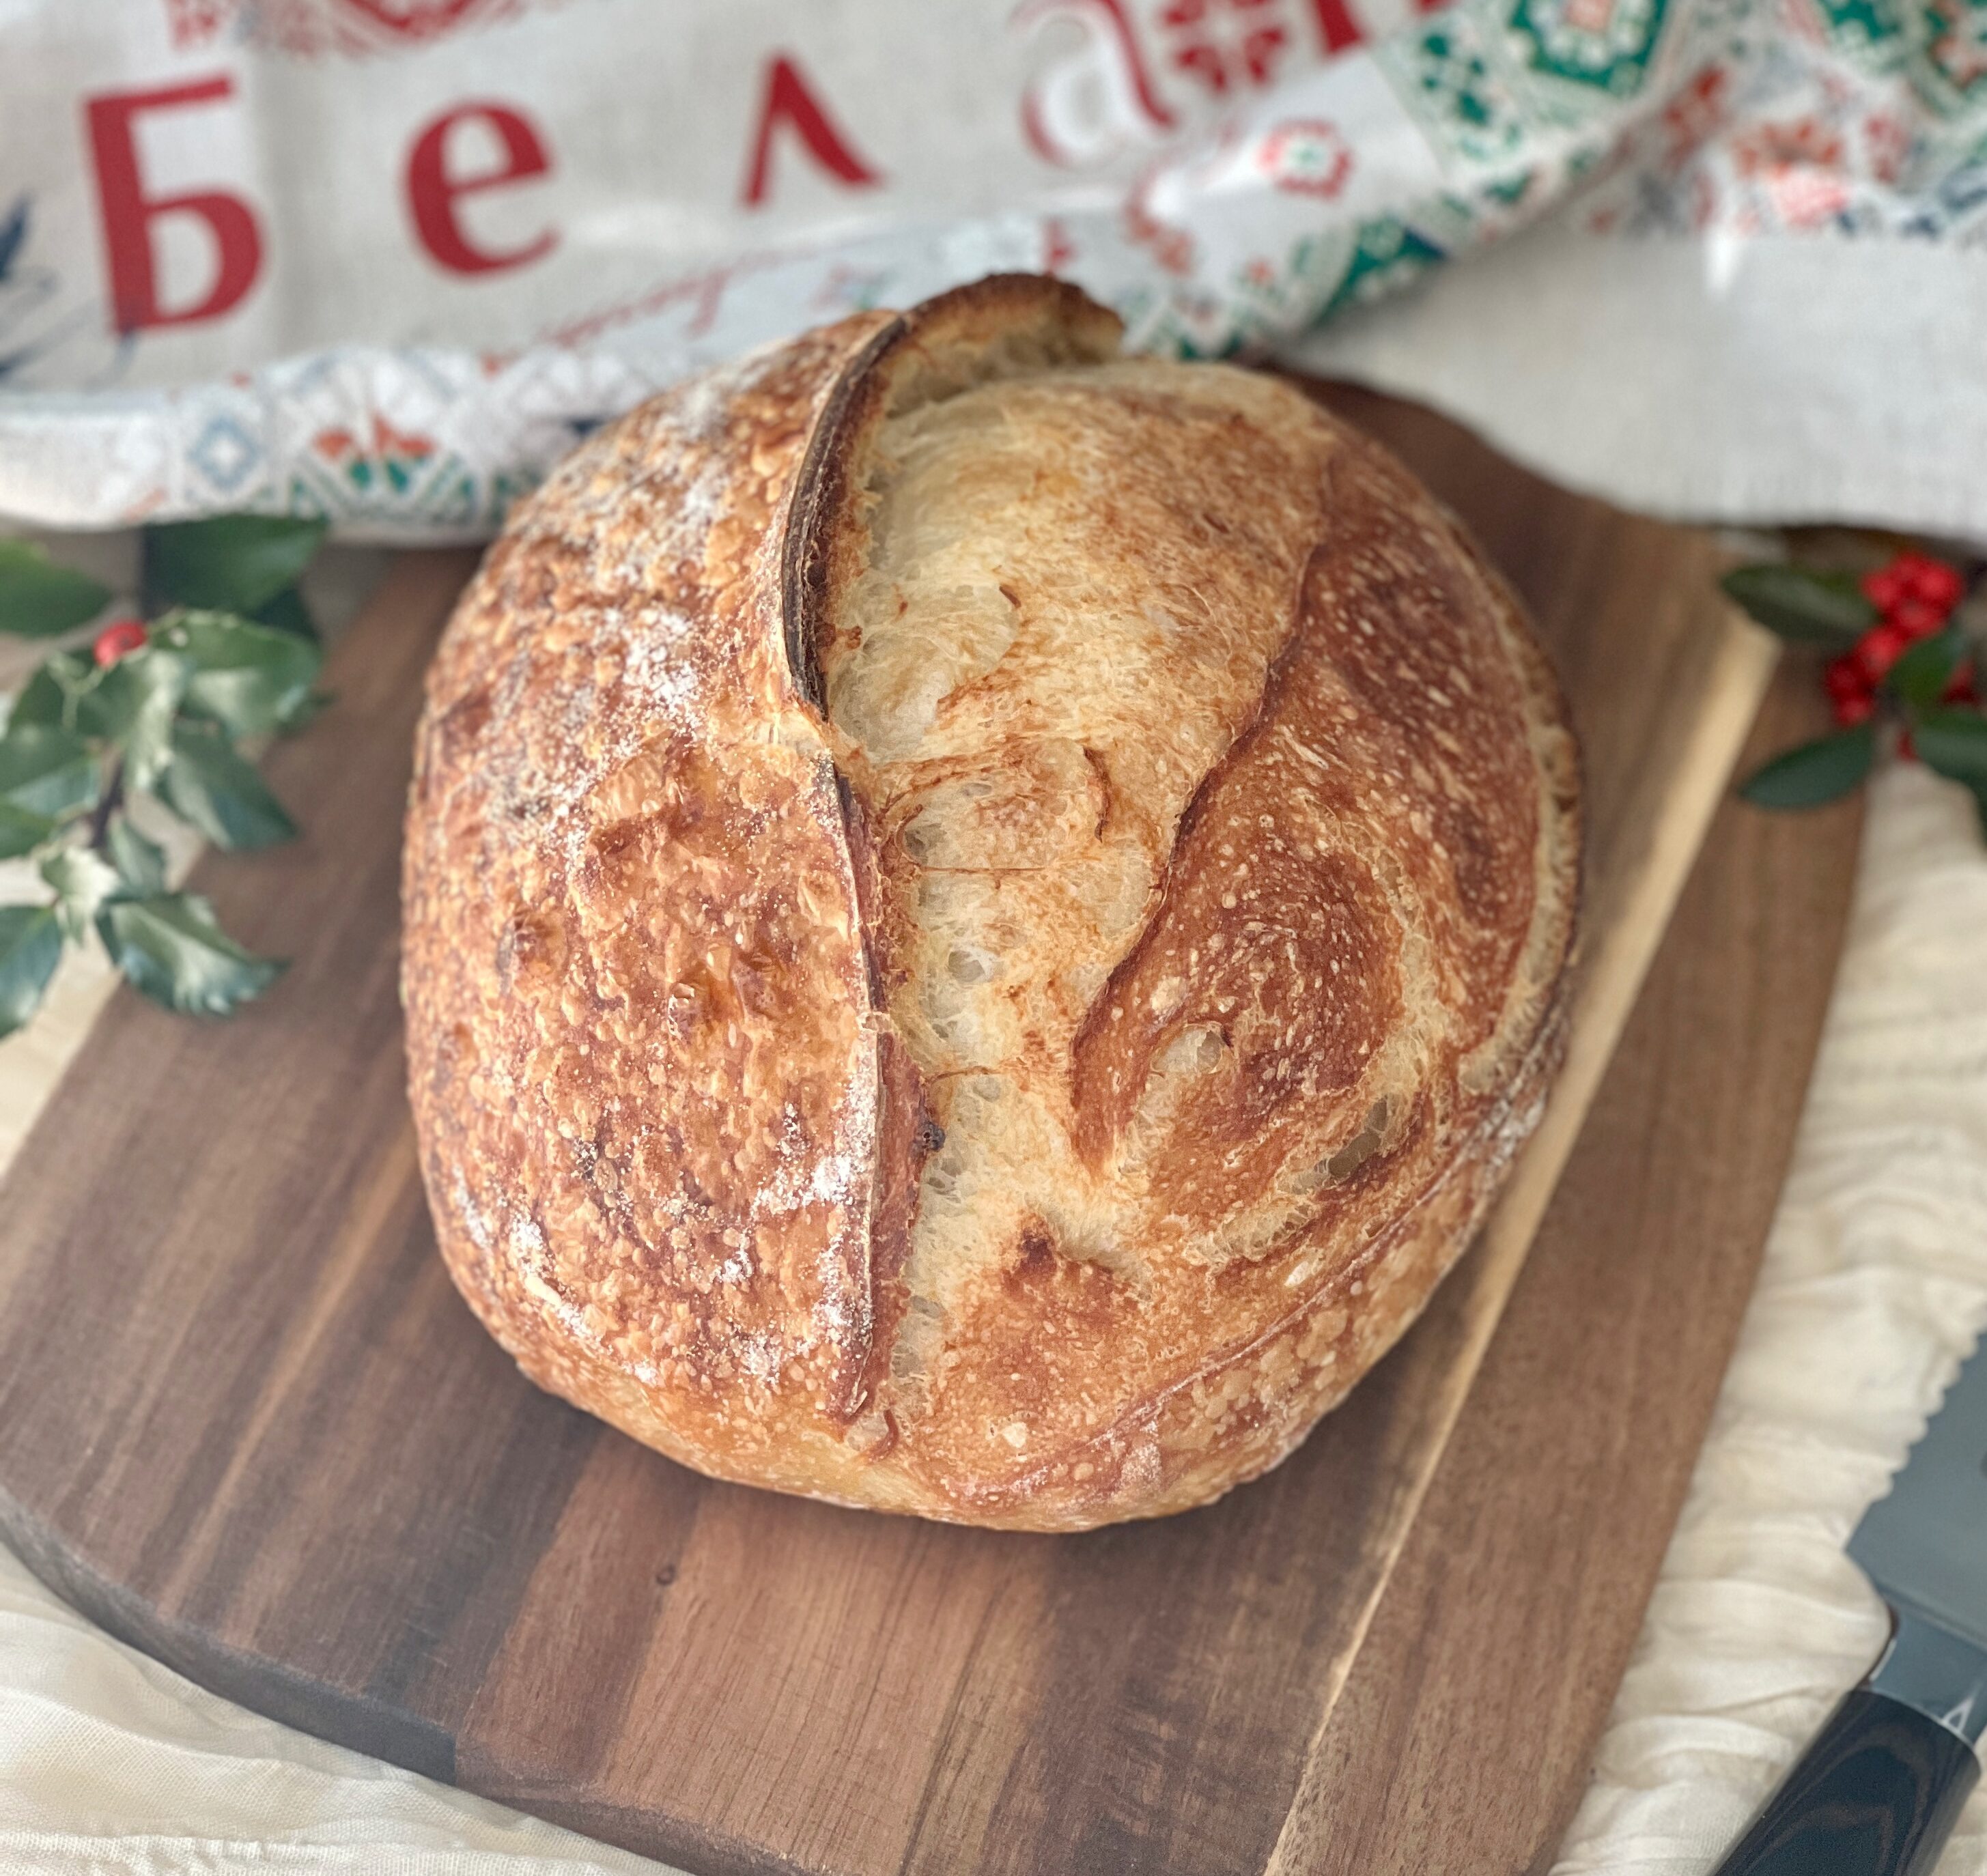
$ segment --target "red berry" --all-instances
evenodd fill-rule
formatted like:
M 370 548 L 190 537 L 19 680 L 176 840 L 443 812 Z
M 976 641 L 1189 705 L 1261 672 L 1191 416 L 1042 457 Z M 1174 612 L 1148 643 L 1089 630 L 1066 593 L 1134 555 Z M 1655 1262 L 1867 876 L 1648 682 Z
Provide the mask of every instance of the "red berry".
M 1830 696 L 1837 699 L 1867 695 L 1871 687 L 1854 656 L 1846 655 L 1829 660 L 1824 669 L 1824 685 Z
M 1904 594 L 1904 581 L 1893 562 L 1864 575 L 1860 584 L 1864 595 L 1881 611 L 1887 613 Z
M 1866 632 L 1852 653 L 1866 678 L 1872 685 L 1882 679 L 1906 648 L 1909 642 L 1904 631 L 1896 625 L 1884 622 Z
M 1962 703 L 1977 706 L 1979 702 L 1974 673 L 1970 667 L 1962 666 L 1951 678 L 1941 695 L 1941 702 L 1948 703 Z
M 1912 554 L 1901 557 L 1900 568 L 1908 591 L 1921 602 L 1945 613 L 1956 605 L 1963 591 L 1963 583 L 1957 571 L 1948 564 L 1924 555 Z
M 93 643 L 93 655 L 98 666 L 106 668 L 146 645 L 149 635 L 144 625 L 133 618 L 115 621 L 100 631 Z
M 1932 635 L 1944 627 L 1947 610 L 1921 599 L 1908 597 L 1899 601 L 1887 615 L 1888 621 L 1903 632 L 1908 639 L 1914 641 Z
M 1874 711 L 1874 700 L 1866 691 L 1851 695 L 1837 695 L 1834 700 L 1834 712 L 1836 722 L 1844 727 L 1854 727 L 1869 720 Z
M 1916 761 L 1918 757 L 1911 731 L 1906 729 L 1901 736 L 1898 747 L 1898 754 L 1901 759 L 1907 761 Z

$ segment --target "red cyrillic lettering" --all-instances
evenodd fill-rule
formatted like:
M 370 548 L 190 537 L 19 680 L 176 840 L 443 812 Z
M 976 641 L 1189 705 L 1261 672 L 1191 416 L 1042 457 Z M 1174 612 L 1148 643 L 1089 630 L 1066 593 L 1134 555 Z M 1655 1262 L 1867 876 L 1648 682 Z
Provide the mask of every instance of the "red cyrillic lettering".
M 1334 53 L 1361 43 L 1365 35 L 1360 25 L 1352 15 L 1346 0 L 1313 0 L 1315 18 L 1327 53 Z M 1428 0 L 1419 0 L 1422 10 L 1427 10 Z
M 552 167 L 542 142 L 531 123 L 513 108 L 481 101 L 463 105 L 439 117 L 421 133 L 411 148 L 407 167 L 406 187 L 410 210 L 421 244 L 439 264 L 458 274 L 477 274 L 514 268 L 543 258 L 555 244 L 556 234 L 548 227 L 521 246 L 497 251 L 474 244 L 461 227 L 455 205 L 459 198 L 545 175 Z M 457 125 L 479 120 L 493 129 L 503 145 L 504 159 L 498 167 L 467 174 L 450 172 L 447 146 Z
M 86 100 L 87 125 L 100 198 L 115 326 L 121 332 L 212 320 L 231 310 L 248 293 L 261 268 L 261 240 L 254 211 L 241 197 L 217 190 L 148 200 L 140 175 L 133 126 L 140 113 L 222 101 L 233 95 L 232 79 L 224 76 L 155 90 L 107 94 Z M 161 216 L 191 214 L 204 222 L 214 239 L 217 262 L 212 284 L 204 298 L 192 305 L 169 311 L 160 305 L 150 224 Z
M 758 206 L 766 199 L 770 184 L 772 137 L 778 123 L 790 123 L 818 164 L 850 187 L 873 186 L 882 180 L 879 173 L 863 162 L 825 114 L 794 63 L 784 55 L 776 55 L 768 63 L 748 173 L 741 200 L 746 206 Z

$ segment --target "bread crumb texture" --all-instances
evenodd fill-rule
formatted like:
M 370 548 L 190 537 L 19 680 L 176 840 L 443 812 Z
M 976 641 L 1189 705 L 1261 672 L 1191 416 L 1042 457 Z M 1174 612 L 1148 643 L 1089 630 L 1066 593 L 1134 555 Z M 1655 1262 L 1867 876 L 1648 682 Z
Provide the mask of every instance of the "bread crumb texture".
M 1513 604 L 1451 520 L 1388 456 L 1277 379 L 1226 366 L 1117 358 L 1109 316 L 1055 284 L 1010 278 L 827 329 L 668 393 L 589 441 L 518 515 L 464 601 L 431 672 L 408 823 L 404 971 L 413 1103 L 443 1254 L 471 1303 L 533 1378 L 707 1473 L 847 1501 L 989 1524 L 1068 1529 L 1199 1504 L 1277 1462 L 1407 1326 L 1476 1227 L 1555 1066 L 1579 871 L 1576 765 L 1560 695 Z

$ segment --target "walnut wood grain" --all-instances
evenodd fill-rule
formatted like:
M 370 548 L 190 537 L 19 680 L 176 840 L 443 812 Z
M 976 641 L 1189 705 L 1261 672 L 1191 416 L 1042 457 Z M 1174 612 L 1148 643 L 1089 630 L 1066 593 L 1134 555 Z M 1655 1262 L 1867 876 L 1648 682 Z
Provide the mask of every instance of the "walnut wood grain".
M 1457 1429 L 1439 1463 L 1339 1703 L 1309 1756 L 1271 1870 L 1378 1876 L 1463 1868 L 1526 1871 L 1547 1866 L 1586 1782 L 1591 1748 L 1618 1685 L 1703 1437 L 1779 1195 L 1820 1023 L 1850 894 L 1860 807 L 1852 802 L 1810 817 L 1773 817 L 1729 799 L 1719 810 Z M 1810 669 L 1790 661 L 1759 715 L 1746 763 L 1819 730 L 1825 719 Z M 1348 1783 L 1343 1767 L 1354 1757 L 1378 1775 Z
M 335 656 L 339 706 L 269 762 L 309 834 L 276 854 L 204 861 L 198 882 L 247 941 L 295 960 L 279 989 L 228 1028 L 206 1029 L 115 999 L 7 1178 L 0 1257 L 0 1524 L 39 1571 L 111 1628 L 221 1691 L 319 1732 L 716 1876 L 723 1873 L 1527 1868 L 1549 1853 L 1638 1622 L 1769 1218 L 1840 937 L 1854 817 L 1775 823 L 1726 810 L 1605 1077 L 1599 1073 L 1651 955 L 1765 666 L 1715 601 L 1709 542 L 1553 490 L 1427 413 L 1341 390 L 1331 401 L 1391 441 L 1470 524 L 1540 617 L 1587 743 L 1591 840 L 1584 1011 L 1593 1100 L 1524 1277 L 1519 1264 L 1547 1187 L 1461 1265 L 1422 1323 L 1287 1465 L 1206 1511 L 1071 1538 L 989 1534 L 844 1512 L 700 1480 L 529 1388 L 459 1304 L 433 1250 L 400 1086 L 394 867 L 418 674 L 466 560 L 410 556 Z M 1472 1817 L 1467 1860 L 1429 1820 Z

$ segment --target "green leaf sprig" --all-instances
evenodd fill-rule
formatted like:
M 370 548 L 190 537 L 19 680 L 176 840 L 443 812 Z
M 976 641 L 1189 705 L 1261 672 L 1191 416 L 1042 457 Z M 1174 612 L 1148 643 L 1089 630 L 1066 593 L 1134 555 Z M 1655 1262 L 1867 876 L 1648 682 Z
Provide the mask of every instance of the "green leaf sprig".
M 1860 786 L 1873 769 L 1886 731 L 1901 752 L 1970 790 L 1987 835 L 1987 716 L 1982 716 L 1977 677 L 1987 665 L 1987 639 L 1963 606 L 1968 582 L 1956 567 L 1920 553 L 1899 553 L 1857 579 L 1845 573 L 1783 563 L 1741 567 L 1724 577 L 1722 590 L 1755 620 L 1790 642 L 1831 653 L 1823 675 L 1840 728 L 1834 733 L 1790 749 L 1763 765 L 1742 785 L 1743 798 L 1766 808 L 1803 808 L 1836 800 Z
M 225 1015 L 268 987 L 284 966 L 248 952 L 224 933 L 204 898 L 169 889 L 164 854 L 129 818 L 132 800 L 147 797 L 226 850 L 255 849 L 294 837 L 297 828 L 239 745 L 297 728 L 320 707 L 321 646 L 296 583 L 322 541 L 322 523 L 279 517 L 231 516 L 147 528 L 142 535 L 141 619 L 119 618 L 44 659 L 15 698 L 0 737 L 0 859 L 32 859 L 49 900 L 0 906 L 0 1036 L 19 1029 L 38 1009 L 68 947 L 96 938 L 116 968 L 140 992 L 176 1012 Z M 0 541 L 0 632 L 34 640 L 66 638 L 102 618 L 113 600 L 110 589 L 21 541 Z

